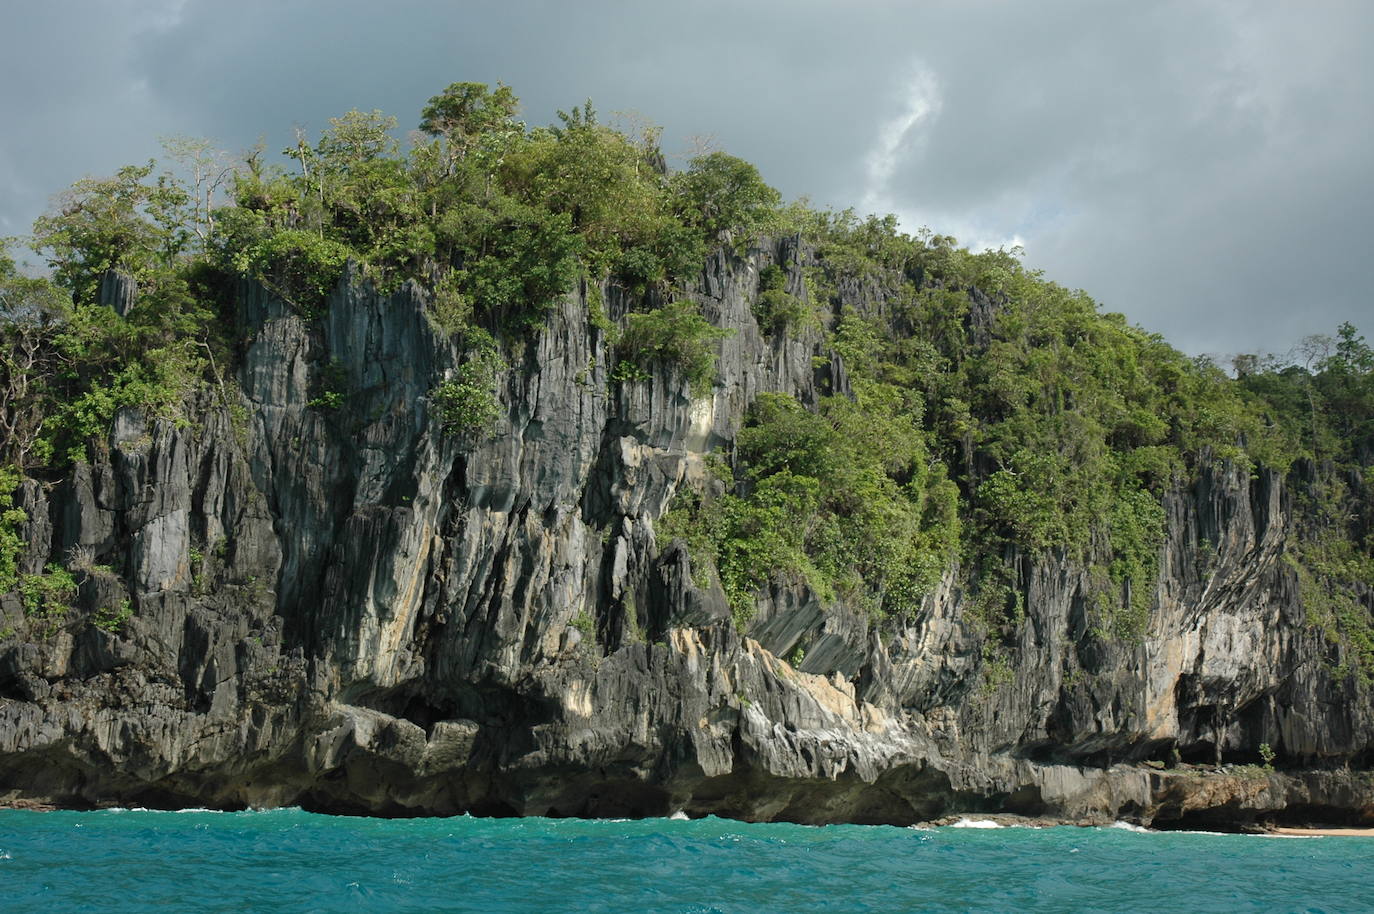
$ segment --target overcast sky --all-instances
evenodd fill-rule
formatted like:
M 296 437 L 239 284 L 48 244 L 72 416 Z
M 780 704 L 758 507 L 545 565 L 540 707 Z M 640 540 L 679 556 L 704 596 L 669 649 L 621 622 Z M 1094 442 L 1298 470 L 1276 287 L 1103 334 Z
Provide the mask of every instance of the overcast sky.
M 53 194 L 84 175 L 104 175 L 158 153 L 159 135 L 202 135 L 238 151 L 264 133 L 273 151 L 287 145 L 294 123 L 316 131 L 349 108 L 381 108 L 412 128 L 426 99 L 454 80 L 505 81 L 521 97 L 523 118 L 536 125 L 590 96 L 601 113 L 632 109 L 664 127 L 665 150 L 685 154 L 697 136 L 753 162 L 787 198 L 806 195 L 819 204 L 897 214 L 909 231 L 926 225 L 976 248 L 1021 243 L 1026 263 L 1191 352 L 1285 351 L 1300 338 L 1351 320 L 1374 339 L 1369 222 L 1374 207 L 1374 3 L 1056 0 L 912 2 L 533 0 L 234 0 L 0 0 L 6 37 L 0 59 L 0 234 L 23 234 Z

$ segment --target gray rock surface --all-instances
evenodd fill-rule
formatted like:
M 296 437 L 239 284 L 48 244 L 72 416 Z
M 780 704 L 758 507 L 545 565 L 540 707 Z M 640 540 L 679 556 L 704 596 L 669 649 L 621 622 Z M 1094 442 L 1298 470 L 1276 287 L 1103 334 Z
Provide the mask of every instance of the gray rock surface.
M 428 405 L 430 388 L 454 372 L 467 354 L 428 322 L 417 286 L 382 296 L 350 268 L 319 321 L 305 321 L 251 282 L 242 284 L 238 390 L 204 395 L 181 424 L 120 412 L 104 454 L 49 489 L 26 483 L 16 503 L 29 514 L 23 570 L 65 561 L 81 584 L 72 612 L 50 624 L 27 618 L 14 594 L 0 600 L 0 801 L 65 804 L 275 806 L 376 814 L 715 815 L 808 822 L 915 822 L 959 812 L 999 811 L 1083 821 L 1237 824 L 1268 817 L 1352 822 L 1374 816 L 1370 689 L 1336 672 L 1339 650 L 1309 624 L 1283 550 L 1295 519 L 1286 479 L 1213 463 L 1167 498 L 1168 529 L 1147 632 L 1139 642 L 1108 640 L 1086 622 L 1087 570 L 1061 557 L 1013 557 L 1028 614 L 1003 676 L 991 677 L 955 567 L 912 620 L 879 626 L 798 586 L 773 586 L 744 634 L 736 631 L 720 588 L 698 589 L 683 544 L 657 541 L 654 524 L 709 451 L 733 440 L 750 402 L 763 391 L 789 392 L 805 403 L 848 387 L 842 362 L 816 339 L 761 335 L 750 310 L 762 267 L 781 262 L 796 293 L 804 251 L 785 241 L 707 262 L 696 295 L 710 320 L 727 329 L 712 394 L 694 400 L 684 380 L 664 371 L 645 381 L 611 385 L 607 340 L 588 320 L 585 288 L 568 296 L 541 331 L 507 346 L 498 425 L 489 436 L 446 435 Z M 311 405 L 324 371 L 346 378 L 343 407 Z M 840 289 L 852 306 L 881 312 L 885 290 L 863 283 Z M 1279 753 L 1277 772 L 1249 764 L 1265 742 Z M 133 615 L 120 625 L 93 625 L 127 603 Z M 614 318 L 625 311 L 615 289 L 601 290 Z

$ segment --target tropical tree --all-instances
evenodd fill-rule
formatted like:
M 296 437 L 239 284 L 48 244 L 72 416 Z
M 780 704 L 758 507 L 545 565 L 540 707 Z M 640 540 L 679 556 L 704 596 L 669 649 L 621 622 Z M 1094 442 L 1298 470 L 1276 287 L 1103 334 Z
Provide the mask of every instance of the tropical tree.
M 44 396 L 64 362 L 63 354 L 55 344 L 55 337 L 71 312 L 70 296 L 47 280 L 24 277 L 18 273 L 12 260 L 0 253 L 0 466 L 12 466 L 21 470 L 49 455 L 35 452 L 39 443 L 45 414 Z
M 676 208 L 682 220 L 701 229 L 710 241 L 716 241 L 727 233 L 736 238 L 753 236 L 763 228 L 781 200 L 778 192 L 763 181 L 756 167 L 742 159 L 717 151 L 692 159 L 688 171 L 675 176 L 674 185 Z
M 457 163 L 465 158 L 481 136 L 512 127 L 519 101 L 509 87 L 500 83 L 494 92 L 485 84 L 474 82 L 456 82 L 429 100 L 422 113 L 419 129 L 430 136 L 442 139 L 445 145 L 443 157 L 445 175 L 451 175 Z
M 70 290 L 77 303 L 95 303 L 102 275 L 111 268 L 144 280 L 157 268 L 171 264 L 186 246 L 189 233 L 176 216 L 186 203 L 186 193 L 171 182 L 145 183 L 156 164 L 151 160 L 145 165 L 123 167 L 113 178 L 84 178 L 59 197 L 56 210 L 39 218 L 34 226 L 35 249 L 45 254 L 57 283 Z

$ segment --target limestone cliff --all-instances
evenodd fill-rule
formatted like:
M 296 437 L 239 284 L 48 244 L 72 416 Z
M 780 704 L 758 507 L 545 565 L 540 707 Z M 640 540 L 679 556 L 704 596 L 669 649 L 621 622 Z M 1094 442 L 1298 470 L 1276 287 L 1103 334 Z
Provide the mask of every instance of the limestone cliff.
M 498 426 L 491 435 L 446 434 L 426 398 L 466 355 L 430 323 L 416 285 L 384 296 L 350 270 L 317 320 L 299 317 L 253 282 L 241 285 L 239 382 L 202 396 L 180 423 L 121 412 L 103 453 L 49 489 L 28 481 L 18 499 L 26 514 L 24 572 L 65 561 L 81 581 L 74 614 L 53 624 L 26 617 L 16 594 L 0 605 L 0 799 L 71 804 L 278 806 L 374 814 L 664 815 L 676 810 L 757 819 L 907 823 L 958 811 L 1002 811 L 1076 819 L 1240 823 L 1263 817 L 1353 820 L 1374 816 L 1374 778 L 1368 774 L 1374 706 L 1358 676 L 1337 674 L 1339 649 L 1310 624 L 1284 553 L 1295 520 L 1290 480 L 1214 462 L 1166 496 L 1167 535 L 1143 639 L 1112 641 L 1088 623 L 1086 569 L 1055 555 L 1008 555 L 1027 614 L 1003 668 L 991 676 L 959 569 L 951 567 L 914 619 L 879 623 L 797 586 L 776 585 L 740 633 L 718 587 L 698 589 L 685 546 L 656 539 L 655 524 L 677 491 L 701 475 L 704 454 L 732 441 L 757 393 L 786 392 L 804 403 L 845 388 L 844 365 L 818 339 L 761 335 L 751 310 L 762 267 L 779 263 L 799 296 L 804 250 L 782 241 L 710 259 L 694 293 L 711 322 L 725 328 L 713 390 L 699 398 L 672 372 L 611 384 L 607 338 L 588 317 L 586 286 L 569 295 L 540 331 L 507 346 Z M 323 371 L 342 372 L 347 397 L 337 410 L 312 405 Z M 859 286 L 839 290 L 856 307 L 881 308 L 880 294 Z M 126 600 L 133 615 L 117 626 L 90 623 Z M 1263 743 L 1278 751 L 1277 771 L 1254 764 Z M 615 320 L 627 305 L 609 288 L 598 290 Z

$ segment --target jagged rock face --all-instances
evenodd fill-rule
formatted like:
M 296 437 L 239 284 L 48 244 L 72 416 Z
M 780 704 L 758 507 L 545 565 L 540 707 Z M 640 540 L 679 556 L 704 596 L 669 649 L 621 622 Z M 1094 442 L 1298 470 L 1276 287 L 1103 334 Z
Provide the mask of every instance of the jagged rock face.
M 50 490 L 26 483 L 17 502 L 29 515 L 24 572 L 66 560 L 82 583 L 74 615 L 40 632 L 11 595 L 0 608 L 0 793 L 10 801 L 228 806 L 294 804 L 327 811 L 403 814 L 653 815 L 682 810 L 757 819 L 907 823 L 959 811 L 998 810 L 1081 819 L 1236 822 L 1270 814 L 1352 819 L 1374 815 L 1374 779 L 1349 769 L 1368 765 L 1374 706 L 1357 677 L 1335 678 L 1329 642 L 1308 624 L 1282 550 L 1293 519 L 1283 477 L 1216 465 L 1167 497 L 1168 530 L 1146 636 L 1117 642 L 1089 627 L 1087 570 L 1062 557 L 1012 556 L 1028 615 L 1001 676 L 989 677 L 980 633 L 964 621 L 966 597 L 953 567 L 914 620 L 881 625 L 797 586 L 775 585 L 744 634 L 736 632 L 722 591 L 697 588 L 684 547 L 655 540 L 654 523 L 709 450 L 731 442 L 759 392 L 787 392 L 805 403 L 847 389 L 842 362 L 814 340 L 762 336 L 750 311 L 761 267 L 780 262 L 798 295 L 803 250 L 786 242 L 709 261 L 696 291 L 706 316 L 734 333 L 723 341 L 713 394 L 696 400 L 672 372 L 612 386 L 606 338 L 587 321 L 586 288 L 568 296 L 543 329 L 508 348 L 498 428 L 477 438 L 444 432 L 426 398 L 464 355 L 430 325 L 416 286 L 383 296 L 350 270 L 320 321 L 306 322 L 249 282 L 241 288 L 239 389 L 207 393 L 180 424 L 121 412 L 104 453 Z M 1142 767 L 1142 760 L 1253 758 L 1263 742 L 1280 750 L 1284 771 Z M 345 404 L 330 410 L 314 400 L 322 371 L 345 376 Z M 868 312 L 882 310 L 882 289 L 857 284 L 840 292 Z M 127 599 L 135 614 L 120 627 L 89 624 Z M 613 317 L 625 306 L 604 289 Z

